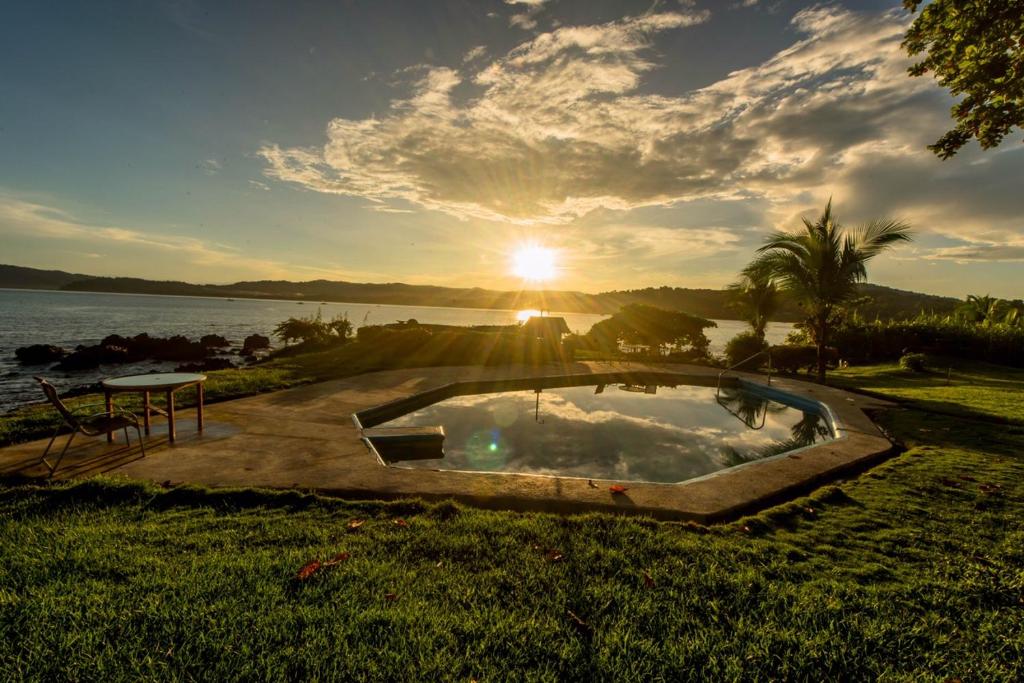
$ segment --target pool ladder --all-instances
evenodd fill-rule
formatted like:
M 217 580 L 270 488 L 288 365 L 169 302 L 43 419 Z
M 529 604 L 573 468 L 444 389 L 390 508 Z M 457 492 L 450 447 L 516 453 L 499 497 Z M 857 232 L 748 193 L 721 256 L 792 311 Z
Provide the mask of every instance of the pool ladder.
M 767 382 L 770 386 L 773 368 L 772 363 L 772 349 L 769 347 L 750 356 L 726 368 L 719 373 L 717 377 L 716 394 L 716 398 L 719 396 L 721 388 L 721 382 L 726 373 L 734 370 L 738 367 L 762 355 L 767 355 L 768 359 L 768 365 Z

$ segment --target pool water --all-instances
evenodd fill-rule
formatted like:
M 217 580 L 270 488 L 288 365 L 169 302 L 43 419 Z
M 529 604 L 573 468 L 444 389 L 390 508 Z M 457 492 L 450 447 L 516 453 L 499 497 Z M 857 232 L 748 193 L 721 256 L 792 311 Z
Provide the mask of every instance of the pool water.
M 405 451 L 381 453 L 390 465 L 399 467 L 467 471 L 518 473 L 626 481 L 674 483 L 835 438 L 829 423 L 821 414 L 793 407 L 740 388 L 723 388 L 718 397 L 714 387 L 610 384 L 468 395 L 449 398 L 384 423 L 380 427 L 444 427 L 443 457 L 434 450 L 427 458 Z

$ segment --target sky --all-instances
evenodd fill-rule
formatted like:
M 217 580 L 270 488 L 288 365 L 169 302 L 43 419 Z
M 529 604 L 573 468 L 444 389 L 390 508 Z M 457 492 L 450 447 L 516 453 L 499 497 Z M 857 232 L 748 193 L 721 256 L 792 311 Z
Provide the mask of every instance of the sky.
M 801 216 L 815 218 L 831 197 L 838 218 L 850 227 L 878 217 L 905 220 L 916 230 L 916 241 L 871 262 L 870 281 L 899 288 L 962 297 L 969 293 L 1024 297 L 1024 146 L 1017 130 L 996 150 L 982 151 L 975 142 L 945 162 L 925 148 L 950 127 L 950 97 L 929 77 L 911 78 L 899 44 L 911 17 L 893 0 L 818 3 L 783 0 L 610 1 L 604 0 L 353 0 L 233 3 L 186 0 L 63 2 L 40 1 L 6 7 L 0 37 L 0 263 L 109 275 L 210 282 L 262 279 L 325 279 L 510 289 L 538 287 L 513 273 L 516 251 L 526 243 L 553 250 L 557 274 L 546 287 L 594 292 L 664 285 L 719 288 L 729 283 L 771 231 L 799 229 Z

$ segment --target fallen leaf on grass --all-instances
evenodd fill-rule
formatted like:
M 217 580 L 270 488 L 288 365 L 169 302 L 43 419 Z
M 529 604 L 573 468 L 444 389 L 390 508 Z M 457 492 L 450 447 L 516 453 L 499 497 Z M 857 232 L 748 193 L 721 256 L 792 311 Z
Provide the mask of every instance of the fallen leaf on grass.
M 564 555 L 559 551 L 555 549 L 551 549 L 546 552 L 544 556 L 547 561 L 552 562 L 558 562 L 564 560 Z
M 571 610 L 567 610 L 567 614 L 570 618 L 577 626 L 586 627 L 588 626 L 587 622 L 582 619 L 576 614 Z
M 644 586 L 647 588 L 652 588 L 656 586 L 655 582 L 648 572 L 644 570 L 643 575 Z
M 314 573 L 320 569 L 322 565 L 319 560 L 312 560 L 301 568 L 298 572 L 295 578 L 299 581 L 305 581 L 311 577 Z
M 396 593 L 387 593 L 384 597 L 386 601 L 391 602 L 393 602 L 397 600 L 398 596 Z
M 566 612 L 573 625 L 580 634 L 582 636 L 589 639 L 592 634 L 592 630 L 589 624 L 571 610 L 566 609 Z
M 334 556 L 332 559 L 322 564 L 323 567 L 331 567 L 339 564 L 349 559 L 350 555 L 347 551 L 343 551 Z
M 442 561 L 438 561 L 435 566 L 440 569 L 441 568 L 443 568 L 444 564 L 444 562 Z
M 366 521 L 362 519 L 351 519 L 347 525 L 348 529 L 353 530 L 357 529 L 362 526 Z
M 407 521 L 401 518 L 393 519 L 393 523 L 397 526 L 402 527 L 408 527 L 409 525 Z
M 609 491 L 614 495 L 619 495 L 624 494 L 629 488 L 619 484 L 609 486 Z

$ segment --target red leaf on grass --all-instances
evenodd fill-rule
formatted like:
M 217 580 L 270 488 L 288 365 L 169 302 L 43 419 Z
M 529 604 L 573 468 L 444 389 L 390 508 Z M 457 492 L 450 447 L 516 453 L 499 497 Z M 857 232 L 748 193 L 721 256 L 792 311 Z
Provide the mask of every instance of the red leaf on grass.
M 353 530 L 357 529 L 362 526 L 366 521 L 361 519 L 356 518 L 358 519 L 353 519 L 349 521 L 347 525 L 348 529 Z
M 343 551 L 334 556 L 332 559 L 324 563 L 322 567 L 329 567 L 337 565 L 349 559 L 350 555 L 347 551 Z
M 655 587 L 655 582 L 648 572 L 644 570 L 643 575 L 644 586 L 647 588 L 651 588 Z
M 401 518 L 393 519 L 393 523 L 397 526 L 402 527 L 408 527 L 409 525 L 407 521 Z
M 310 578 L 314 573 L 320 569 L 322 565 L 319 560 L 313 560 L 301 567 L 296 576 L 297 581 L 304 581 Z
M 609 487 L 609 491 L 614 495 L 619 495 L 623 494 L 628 491 L 628 487 L 626 487 L 620 484 L 616 484 Z

